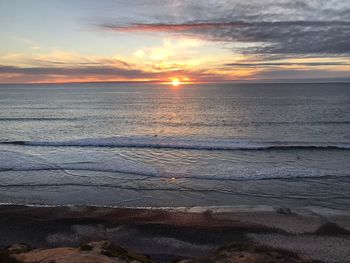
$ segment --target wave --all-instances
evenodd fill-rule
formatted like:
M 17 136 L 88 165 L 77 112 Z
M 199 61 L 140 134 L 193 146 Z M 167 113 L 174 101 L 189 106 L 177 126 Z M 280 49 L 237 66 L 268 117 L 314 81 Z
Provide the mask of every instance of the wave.
M 84 154 L 71 152 L 50 153 L 32 154 L 15 151 L 2 150 L 0 153 L 0 172 L 4 172 L 37 171 L 56 171 L 65 175 L 66 176 L 78 176 L 70 172 L 82 170 L 87 171 L 106 172 L 130 174 L 142 176 L 157 176 L 157 171 L 141 162 L 127 159 L 120 155 L 91 151 L 85 151 Z
M 60 117 L 10 117 L 6 118 L 0 118 L 0 121 L 16 121 L 20 122 L 29 121 L 27 122 L 34 121 L 73 121 L 78 120 L 78 118 Z
M 300 125 L 312 125 L 310 126 L 317 125 L 349 125 L 350 121 L 294 121 L 296 122 L 290 121 L 261 121 L 239 122 L 231 122 L 219 121 L 210 123 L 206 122 L 193 122 L 187 123 L 181 122 L 159 121 L 153 121 L 151 122 L 135 122 L 138 124 L 147 125 L 151 124 L 160 125 L 164 125 L 174 127 L 231 127 L 237 127 L 260 126 L 286 126 L 293 125 L 291 126 Z M 134 123 L 133 121 L 129 123 Z
M 221 174 L 217 175 L 211 174 L 184 174 L 172 172 L 155 172 L 147 170 L 143 171 L 134 171 L 131 167 L 130 170 L 98 167 L 82 167 L 76 168 L 72 167 L 50 168 L 20 168 L 2 169 L 0 167 L 0 173 L 5 172 L 19 173 L 24 172 L 48 172 L 57 172 L 56 177 L 60 174 L 74 178 L 87 179 L 91 176 L 82 174 L 88 172 L 98 172 L 101 179 L 113 179 L 115 182 L 118 178 L 118 174 L 121 176 L 125 175 L 129 176 L 131 175 L 134 182 L 140 181 L 157 180 L 172 182 L 176 182 L 176 180 L 189 180 L 212 181 L 257 181 L 266 180 L 264 181 L 275 180 L 306 179 L 310 178 L 314 179 L 327 178 L 349 177 L 349 174 L 347 170 L 334 171 L 331 173 L 322 170 L 316 171 L 296 171 L 293 173 L 288 173 L 288 171 L 283 171 L 280 173 L 266 171 L 266 173 L 254 174 L 256 175 L 239 173 L 227 174 Z M 55 186 L 69 186 L 110 187 L 118 188 L 120 185 L 99 183 L 94 185 L 90 182 L 87 184 L 74 183 L 60 184 L 51 183 L 47 184 L 27 184 L 23 183 L 15 184 L 0 184 L 0 188 L 9 187 Z M 158 187 L 154 190 L 168 190 L 173 188 L 162 189 Z M 131 190 L 136 188 L 124 188 Z M 79 174 L 73 173 L 78 172 Z
M 142 148 L 165 149 L 203 150 L 233 151 L 236 150 L 289 150 L 297 149 L 304 150 L 350 150 L 350 142 L 333 143 L 311 142 L 282 142 L 278 141 L 262 142 L 255 142 L 243 140 L 210 139 L 179 138 L 169 137 L 145 136 L 143 137 L 117 137 L 88 139 L 83 139 L 64 141 L 6 141 L 0 142 L 0 144 L 7 144 L 29 146 L 63 147 L 96 147 L 119 148 Z
M 96 184 L 101 186 L 116 185 L 130 181 L 131 185 L 155 184 L 158 188 L 163 182 L 168 186 L 182 185 L 183 180 L 200 180 L 202 183 L 206 181 L 247 181 L 277 179 L 332 177 L 349 176 L 349 168 L 345 165 L 341 165 L 334 168 L 322 165 L 304 167 L 305 162 L 290 163 L 290 160 L 296 161 L 292 153 L 292 159 L 282 160 L 276 160 L 275 165 L 278 161 L 278 166 L 254 160 L 250 163 L 232 162 L 233 163 L 222 162 L 220 157 L 213 158 L 209 164 L 197 163 L 188 164 L 185 160 L 175 159 L 178 163 L 177 167 L 169 166 L 165 163 L 151 163 L 135 158 L 114 152 L 72 148 L 67 151 L 44 151 L 40 148 L 28 150 L 21 147 L 20 151 L 10 151 L 3 148 L 0 152 L 0 185 L 11 186 L 37 183 L 41 184 L 70 183 Z M 338 161 L 342 164 L 346 157 Z M 344 155 L 340 151 L 337 156 Z M 328 159 L 323 159 L 325 163 Z

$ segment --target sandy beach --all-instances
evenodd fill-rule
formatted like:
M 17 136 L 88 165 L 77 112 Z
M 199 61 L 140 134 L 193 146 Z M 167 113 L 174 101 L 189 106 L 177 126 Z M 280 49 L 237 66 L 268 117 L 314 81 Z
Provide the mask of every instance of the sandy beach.
M 70 207 L 38 207 L 16 206 L 9 205 L 0 207 L 0 244 L 3 250 L 7 246 L 17 243 L 25 243 L 35 248 L 77 247 L 82 244 L 93 241 L 107 240 L 124 248 L 129 249 L 148 256 L 155 262 L 170 262 L 176 259 L 194 259 L 209 256 L 223 246 L 236 245 L 245 246 L 256 245 L 286 250 L 309 259 L 324 262 L 348 262 L 350 258 L 350 225 L 349 214 L 339 211 L 305 210 L 297 210 L 293 211 L 287 208 L 273 209 L 264 206 L 252 208 L 213 207 L 209 208 L 159 208 L 155 209 L 133 208 Z

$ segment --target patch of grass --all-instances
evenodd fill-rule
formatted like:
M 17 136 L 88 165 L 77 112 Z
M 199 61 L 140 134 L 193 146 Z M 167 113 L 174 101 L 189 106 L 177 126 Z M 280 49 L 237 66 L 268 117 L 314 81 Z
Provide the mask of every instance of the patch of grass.
M 276 256 L 278 254 L 282 256 L 288 257 L 291 258 L 299 258 L 299 256 L 295 253 L 294 252 L 282 249 L 271 248 L 271 247 L 259 245 L 240 244 L 237 244 L 233 245 L 220 248 L 216 253 L 219 256 L 226 251 L 246 252 L 253 253 L 268 255 L 272 255 Z
M 250 245 L 246 244 L 234 244 L 232 245 L 224 246 L 218 249 L 217 252 L 218 253 L 222 252 L 226 250 L 242 251 L 257 252 L 255 253 L 264 252 L 266 251 L 265 247 L 259 246 Z
M 17 260 L 9 255 L 9 253 L 5 251 L 1 251 L 0 254 L 0 263 L 19 263 L 21 262 Z
M 103 249 L 101 253 L 109 257 L 116 257 L 127 261 L 136 260 L 143 263 L 154 263 L 146 256 L 137 254 L 127 250 L 121 247 L 117 246 L 113 244 L 106 244 L 101 248 Z
M 94 248 L 90 245 L 88 244 L 84 244 L 80 245 L 79 249 L 82 251 L 90 251 Z
M 182 260 L 184 259 L 179 258 L 175 258 L 170 262 L 173 263 L 177 263 L 181 261 Z
M 6 247 L 7 252 L 10 254 L 16 254 L 25 253 L 31 251 L 32 249 L 30 245 L 23 243 L 18 243 L 20 244 L 16 244 L 12 246 Z

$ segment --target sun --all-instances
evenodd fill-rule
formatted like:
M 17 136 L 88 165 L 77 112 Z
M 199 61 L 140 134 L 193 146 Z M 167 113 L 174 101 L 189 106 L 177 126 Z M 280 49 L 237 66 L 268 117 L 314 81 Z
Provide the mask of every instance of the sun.
M 163 82 L 163 84 L 171 85 L 172 87 L 176 87 L 181 86 L 186 84 L 190 84 L 193 82 L 191 82 L 189 77 L 184 77 L 180 76 L 182 77 L 169 77 L 167 82 Z
M 178 78 L 173 78 L 171 82 L 172 85 L 174 86 L 178 86 L 182 83 L 181 82 Z

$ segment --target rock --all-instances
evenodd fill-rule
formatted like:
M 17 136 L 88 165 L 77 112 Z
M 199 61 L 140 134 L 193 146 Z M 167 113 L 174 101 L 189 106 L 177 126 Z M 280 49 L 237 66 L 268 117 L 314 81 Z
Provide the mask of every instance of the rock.
M 36 249 L 29 252 L 11 255 L 20 262 L 27 263 L 39 262 L 42 263 L 81 263 L 79 262 L 88 263 L 153 263 L 147 257 L 127 250 L 117 246 L 107 241 L 102 241 L 100 242 L 93 242 L 83 245 L 79 248 L 71 248 L 67 247 L 47 249 Z
M 138 254 L 129 250 L 127 250 L 121 247 L 117 246 L 110 242 L 106 242 L 102 244 L 99 244 L 100 253 L 110 257 L 118 257 L 118 258 L 126 260 L 128 263 L 129 261 L 133 262 L 152 263 L 152 261 L 146 256 Z
M 0 261 L 8 263 L 60 263 L 153 263 L 147 256 L 141 255 L 118 246 L 108 241 L 100 241 L 98 242 L 92 242 L 82 245 L 78 248 L 65 247 L 48 249 L 37 249 L 22 253 L 16 254 L 11 254 L 13 261 L 9 261 L 11 258 L 7 257 L 7 261 Z M 289 251 L 261 246 L 249 245 L 232 245 L 218 250 L 213 255 L 196 259 L 190 259 L 173 261 L 179 263 L 263 263 L 267 262 L 272 263 L 309 263 L 316 262 L 308 258 L 299 256 L 294 253 Z M 21 244 L 17 244 L 10 247 L 14 252 L 28 247 Z
M 27 244 L 23 243 L 16 243 L 18 244 L 14 244 L 6 248 L 7 252 L 10 254 L 15 254 L 27 252 L 31 250 L 31 246 Z
M 51 249 L 40 250 L 34 250 L 30 252 L 15 255 L 15 258 L 21 262 L 26 262 L 30 263 L 34 262 L 47 263 L 69 263 L 73 262 L 96 263 L 115 263 L 117 262 L 124 263 L 124 261 L 116 261 L 105 256 L 87 252 L 82 252 L 78 249 L 70 248 L 55 248 Z

